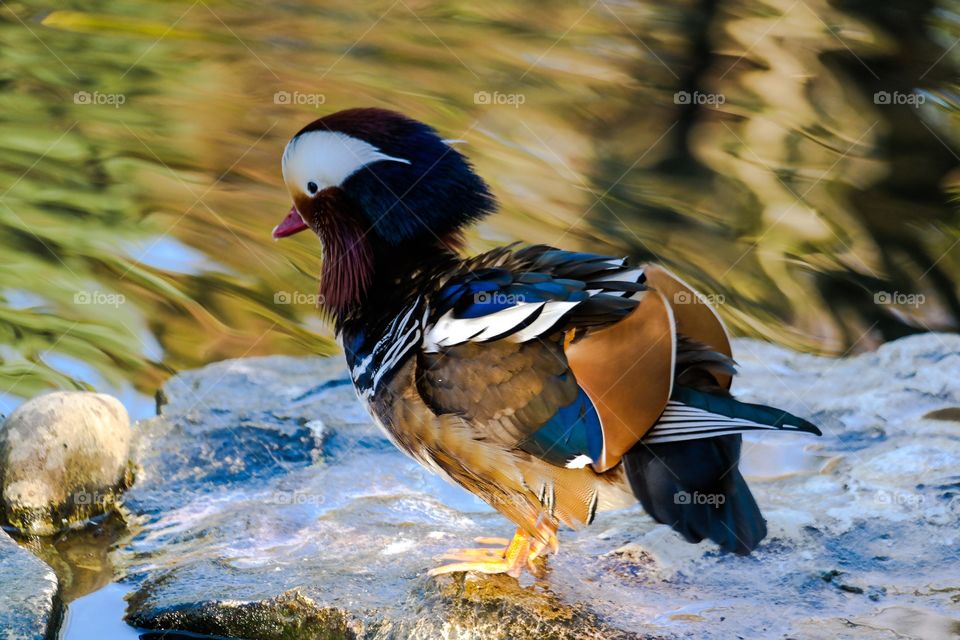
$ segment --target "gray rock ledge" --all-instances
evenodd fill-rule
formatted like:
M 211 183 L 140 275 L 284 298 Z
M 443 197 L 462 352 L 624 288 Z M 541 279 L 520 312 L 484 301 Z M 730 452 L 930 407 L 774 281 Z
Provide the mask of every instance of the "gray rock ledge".
M 746 400 L 775 404 L 811 419 L 823 427 L 822 439 L 783 434 L 749 439 L 744 448 L 746 473 L 769 524 L 770 535 L 750 557 L 723 556 L 712 544 L 691 545 L 635 508 L 601 515 L 587 530 L 561 533 L 561 553 L 549 559 L 548 574 L 540 580 L 466 575 L 430 579 L 424 575 L 445 548 L 469 545 L 475 535 L 510 535 L 511 524 L 467 493 L 444 483 L 395 450 L 376 430 L 358 404 L 339 359 L 269 357 L 223 362 L 177 376 L 165 386 L 163 415 L 141 424 L 135 450 L 143 474 L 125 501 L 138 520 L 138 534 L 114 555 L 133 590 L 126 617 L 137 626 L 247 638 L 680 638 L 794 638 L 955 637 L 960 624 L 960 428 L 960 335 L 928 334 L 889 343 L 876 352 L 839 360 L 804 355 L 758 341 L 736 340 L 735 353 L 742 369 L 733 390 Z

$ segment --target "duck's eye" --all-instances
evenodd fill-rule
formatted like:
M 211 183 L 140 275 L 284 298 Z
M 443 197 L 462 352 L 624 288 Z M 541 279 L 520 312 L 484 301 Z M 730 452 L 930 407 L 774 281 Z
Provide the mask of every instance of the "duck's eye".
M 312 195 L 317 193 L 319 189 L 318 185 L 315 182 L 312 181 L 308 182 L 307 187 L 308 192 Z

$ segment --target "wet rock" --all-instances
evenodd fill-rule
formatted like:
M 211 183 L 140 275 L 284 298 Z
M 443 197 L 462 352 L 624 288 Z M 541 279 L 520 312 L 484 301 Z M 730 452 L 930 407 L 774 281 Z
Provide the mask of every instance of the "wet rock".
M 510 535 L 513 526 L 470 494 L 450 486 L 401 454 L 370 424 L 338 359 L 262 358 L 221 363 L 176 377 L 165 386 L 163 415 L 142 425 L 135 449 L 144 472 L 124 503 L 139 516 L 138 534 L 115 555 L 133 592 L 126 617 L 140 627 L 181 630 L 231 637 L 284 638 L 420 638 L 473 636 L 497 638 L 796 637 L 873 637 L 877 627 L 849 622 L 900 610 L 930 619 L 916 629 L 950 630 L 960 595 L 960 432 L 953 421 L 928 416 L 960 404 L 960 336 L 930 334 L 901 340 L 870 354 L 841 360 L 807 356 L 754 341 L 737 341 L 735 349 L 743 370 L 734 388 L 745 400 L 772 403 L 810 418 L 823 426 L 824 438 L 781 435 L 746 439 L 743 462 L 771 533 L 751 557 L 724 556 L 711 544 L 691 545 L 635 508 L 599 515 L 593 527 L 561 534 L 561 554 L 549 558 L 544 578 L 460 575 L 431 579 L 424 575 L 446 548 L 470 545 L 474 535 Z M 909 627 L 893 614 L 896 632 Z
M 137 627 L 184 630 L 222 636 L 255 638 L 435 637 L 448 629 L 484 629 L 484 637 L 539 638 L 619 637 L 624 632 L 602 622 L 582 605 L 563 603 L 544 590 L 536 595 L 508 579 L 431 580 L 424 575 L 438 553 L 485 533 L 509 534 L 513 529 L 479 500 L 428 472 L 395 449 L 376 428 L 358 402 L 341 360 L 273 357 L 225 362 L 179 376 L 165 385 L 162 416 L 140 424 L 135 449 L 140 469 L 137 485 L 125 496 L 125 506 L 142 517 L 142 531 L 117 556 L 136 591 L 129 601 L 128 620 Z
M 868 618 L 854 618 L 851 623 L 869 629 L 888 632 L 898 637 L 915 638 L 945 639 L 960 637 L 960 619 L 954 616 L 945 616 L 934 611 L 905 607 L 889 607 Z
M 333 607 L 323 607 L 298 591 L 294 590 L 262 601 L 251 602 L 221 601 L 198 602 L 160 612 L 150 623 L 154 628 L 189 629 L 193 632 L 221 636 L 267 640 L 285 640 L 291 638 L 299 640 L 327 640 L 331 638 L 353 639 L 363 636 L 364 624 L 352 618 L 348 611 Z M 141 591 L 131 599 L 131 606 L 135 608 L 140 606 L 145 595 Z
M 5 533 L 0 530 L 0 640 L 42 640 L 49 637 L 48 630 L 55 630 L 60 617 L 60 605 L 57 593 L 57 580 L 52 570 L 28 551 L 22 548 Z
M 107 395 L 74 391 L 59 391 L 37 397 L 21 405 L 0 427 L 0 486 L 2 490 L 2 514 L 7 523 L 27 533 L 38 535 L 49 535 L 71 524 L 103 512 L 116 502 L 118 495 L 130 482 L 129 455 L 131 432 L 128 414 L 119 400 Z
M 610 640 L 653 637 L 648 633 L 630 632 L 604 621 L 583 602 L 564 602 L 551 592 L 548 582 L 524 586 L 516 580 L 504 575 L 487 576 L 470 573 L 438 577 L 428 589 L 437 593 L 427 597 L 425 604 L 432 605 L 442 616 L 435 621 L 410 625 L 404 632 L 407 637 L 431 638 L 443 636 L 444 620 L 452 621 L 460 631 L 477 637 L 488 638 L 547 638 L 559 640 L 587 638 L 602 638 Z

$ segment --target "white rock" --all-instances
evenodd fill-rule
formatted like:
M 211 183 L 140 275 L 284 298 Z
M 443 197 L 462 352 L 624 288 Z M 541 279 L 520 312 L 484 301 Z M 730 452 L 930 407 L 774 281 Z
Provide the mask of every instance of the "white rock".
M 124 406 L 115 398 L 103 394 L 74 391 L 58 391 L 29 400 L 15 410 L 0 428 L 0 484 L 3 516 L 8 523 L 32 534 L 49 535 L 69 524 L 104 511 L 129 482 L 130 421 Z

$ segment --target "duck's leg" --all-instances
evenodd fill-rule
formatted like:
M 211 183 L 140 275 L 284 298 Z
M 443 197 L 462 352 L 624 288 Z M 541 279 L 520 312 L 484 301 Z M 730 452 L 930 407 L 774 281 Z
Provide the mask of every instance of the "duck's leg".
M 490 574 L 505 573 L 513 577 L 518 577 L 525 566 L 533 573 L 535 568 L 532 560 L 541 555 L 548 548 L 555 552 L 559 547 L 555 532 L 549 530 L 546 543 L 537 540 L 519 528 L 511 542 L 501 538 L 476 538 L 477 543 L 500 545 L 496 547 L 465 549 L 454 549 L 442 555 L 442 559 L 459 561 L 434 568 L 428 572 L 432 576 L 450 573 L 472 571 Z

